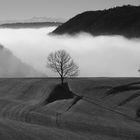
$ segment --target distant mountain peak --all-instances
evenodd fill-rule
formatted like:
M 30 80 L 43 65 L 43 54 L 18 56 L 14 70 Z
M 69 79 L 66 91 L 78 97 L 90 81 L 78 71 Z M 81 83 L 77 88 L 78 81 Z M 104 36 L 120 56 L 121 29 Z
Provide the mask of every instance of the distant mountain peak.
M 67 19 L 61 18 L 52 18 L 48 17 L 50 18 L 44 17 L 37 17 L 35 16 L 33 17 L 27 21 L 34 22 L 59 22 L 63 23 L 67 21 Z
M 37 17 L 35 16 L 29 19 L 15 20 L 2 20 L 1 19 L 0 24 L 9 24 L 13 23 L 11 24 L 16 23 L 29 23 L 36 22 L 34 23 L 41 22 L 56 22 L 63 23 L 67 21 L 67 19 L 59 18 L 53 18 L 41 17 Z

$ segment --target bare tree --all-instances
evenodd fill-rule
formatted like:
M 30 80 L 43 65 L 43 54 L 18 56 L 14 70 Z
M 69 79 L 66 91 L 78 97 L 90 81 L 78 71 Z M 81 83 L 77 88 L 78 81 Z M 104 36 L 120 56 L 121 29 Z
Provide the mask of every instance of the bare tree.
M 48 59 L 47 66 L 49 68 L 53 70 L 53 71 L 58 73 L 61 79 L 61 83 L 63 86 L 64 79 L 67 77 L 71 77 L 78 76 L 79 68 L 74 62 L 69 54 L 64 50 L 59 50 L 53 53 L 50 53 L 47 59 Z

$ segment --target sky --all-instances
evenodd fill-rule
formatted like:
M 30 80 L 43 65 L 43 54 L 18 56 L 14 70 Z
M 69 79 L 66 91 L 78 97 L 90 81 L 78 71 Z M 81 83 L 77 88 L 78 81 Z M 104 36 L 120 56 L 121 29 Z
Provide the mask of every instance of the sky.
M 33 17 L 42 17 L 61 18 L 68 19 L 82 12 L 92 10 L 96 10 L 107 9 L 112 7 L 130 4 L 133 5 L 140 5 L 140 0 L 0 0 L 0 20 L 12 20 L 29 19 Z

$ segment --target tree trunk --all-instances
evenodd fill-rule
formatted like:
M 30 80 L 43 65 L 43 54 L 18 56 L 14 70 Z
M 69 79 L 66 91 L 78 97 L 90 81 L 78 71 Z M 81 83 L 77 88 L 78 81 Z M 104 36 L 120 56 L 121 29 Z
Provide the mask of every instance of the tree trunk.
M 65 84 L 64 83 L 64 78 L 65 77 L 61 76 L 61 85 Z

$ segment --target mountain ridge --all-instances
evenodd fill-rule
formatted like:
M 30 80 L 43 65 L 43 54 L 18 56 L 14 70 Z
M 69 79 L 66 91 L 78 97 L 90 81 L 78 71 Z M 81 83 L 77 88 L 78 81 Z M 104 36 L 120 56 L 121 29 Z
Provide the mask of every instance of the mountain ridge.
M 10 23 L 0 24 L 0 28 L 39 28 L 51 26 L 58 26 L 62 24 L 61 22 L 17 22 L 15 23 Z
M 77 15 L 55 29 L 55 30 L 51 33 L 60 35 L 65 34 L 72 34 L 70 35 L 81 33 L 79 32 L 84 32 L 89 33 L 95 36 L 102 35 L 121 35 L 130 38 L 140 37 L 140 21 L 139 17 L 140 13 L 140 6 L 125 5 L 121 7 L 117 7 L 103 10 L 93 11 L 87 11 Z

